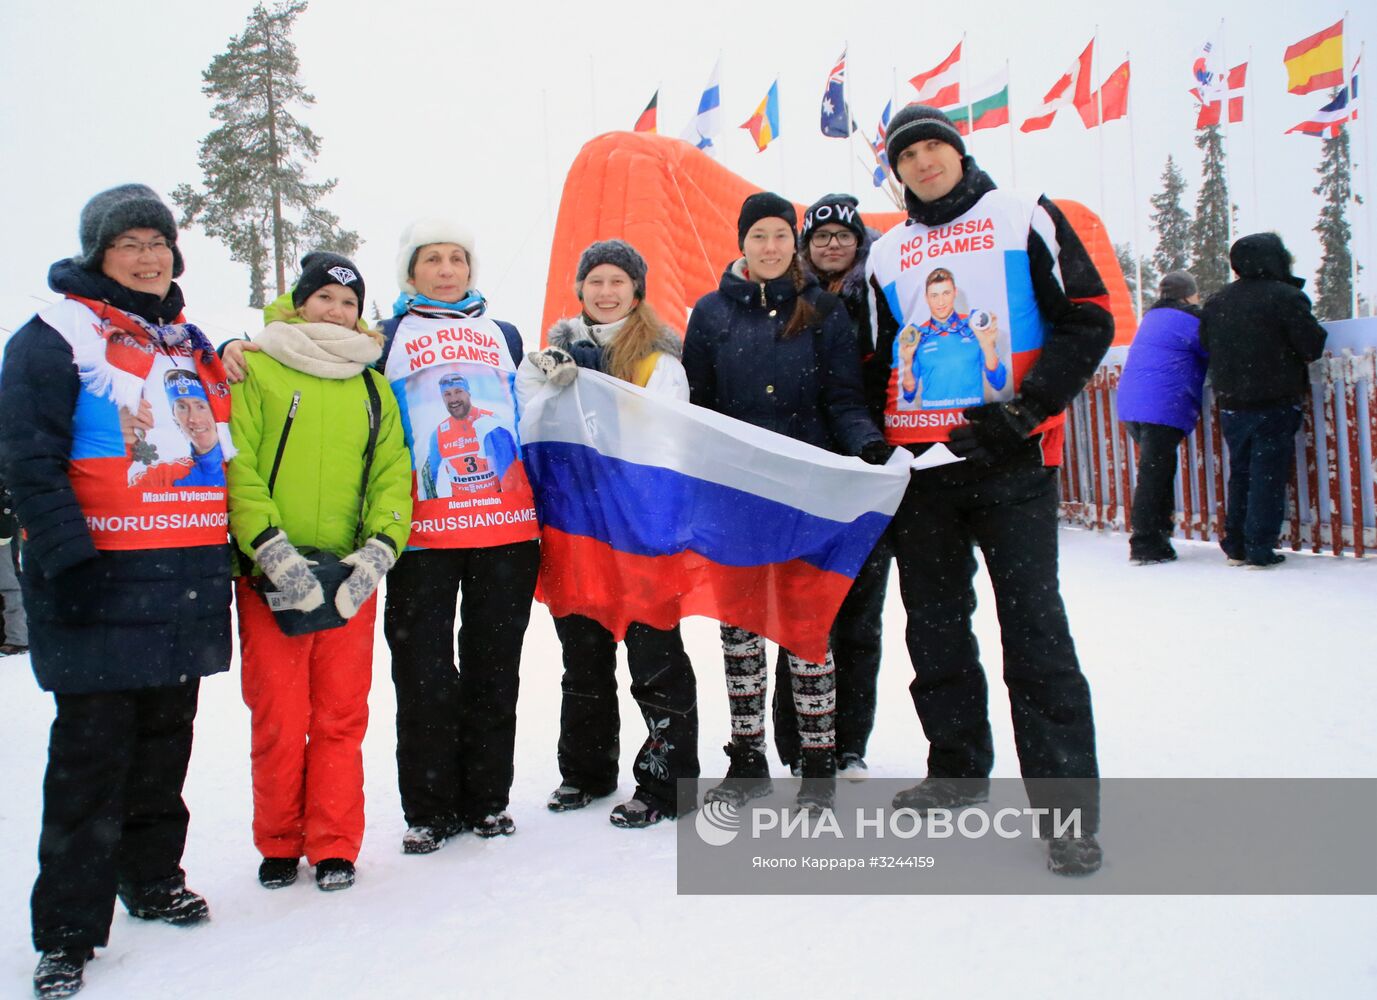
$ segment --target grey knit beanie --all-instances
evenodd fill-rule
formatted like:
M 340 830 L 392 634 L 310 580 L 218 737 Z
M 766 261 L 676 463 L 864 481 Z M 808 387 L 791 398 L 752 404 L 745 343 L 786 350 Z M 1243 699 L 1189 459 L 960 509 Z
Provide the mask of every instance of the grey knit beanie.
M 79 230 L 82 252 L 78 262 L 84 269 L 100 271 L 105 250 L 114 239 L 130 229 L 145 228 L 154 229 L 166 238 L 172 249 L 174 259 L 172 277 L 177 278 L 184 272 L 184 263 L 177 245 L 177 228 L 172 212 L 152 189 L 143 184 L 131 183 L 111 188 L 92 197 L 81 211 Z
M 637 298 L 644 301 L 646 293 L 647 264 L 638 251 L 628 243 L 617 238 L 593 243 L 584 250 L 579 260 L 576 272 L 576 282 L 581 301 L 581 285 L 592 269 L 603 264 L 611 264 L 623 270 L 632 280 Z
M 1183 301 L 1198 293 L 1197 283 L 1191 272 L 1184 270 L 1170 271 L 1162 277 L 1159 287 L 1159 294 L 1162 299 Z

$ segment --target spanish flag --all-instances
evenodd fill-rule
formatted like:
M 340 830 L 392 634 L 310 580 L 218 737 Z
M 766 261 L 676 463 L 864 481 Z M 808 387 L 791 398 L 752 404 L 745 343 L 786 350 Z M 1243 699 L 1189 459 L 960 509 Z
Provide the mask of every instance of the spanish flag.
M 1304 94 L 1344 85 L 1343 35 L 1343 19 L 1333 25 L 1288 47 L 1284 57 L 1288 75 L 1288 92 L 1295 94 Z
M 778 137 L 780 131 L 779 118 L 778 79 L 772 83 L 767 94 L 755 111 L 752 117 L 739 127 L 749 131 L 757 147 L 757 151 L 763 151 L 771 141 Z

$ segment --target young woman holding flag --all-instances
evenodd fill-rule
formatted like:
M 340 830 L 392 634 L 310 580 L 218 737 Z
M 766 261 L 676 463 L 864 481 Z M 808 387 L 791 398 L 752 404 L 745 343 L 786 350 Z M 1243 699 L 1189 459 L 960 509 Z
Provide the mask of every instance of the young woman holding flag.
M 774 193 L 762 192 L 745 199 L 738 220 L 738 243 L 744 255 L 727 267 L 717 290 L 701 298 L 694 308 L 685 337 L 684 362 L 694 403 L 817 446 L 883 465 L 891 451 L 865 409 L 854 332 L 843 305 L 802 270 L 796 252 L 798 219 L 793 205 Z M 731 761 L 725 782 L 707 796 L 739 802 L 768 793 L 772 788 L 764 748 L 765 692 L 768 674 L 763 637 L 724 623 L 721 634 L 732 715 L 732 739 L 724 749 Z M 832 804 L 835 784 L 835 671 L 830 651 L 822 664 L 788 656 L 802 757 L 800 805 L 822 808 Z
M 549 349 L 528 355 L 518 371 L 517 392 L 523 406 L 547 382 L 567 386 L 581 368 L 599 371 L 671 398 L 686 400 L 690 391 L 681 361 L 679 339 L 663 325 L 645 300 L 646 262 L 634 248 L 620 240 L 595 241 L 582 253 L 576 273 L 575 292 L 584 308 L 580 316 L 560 320 L 549 330 Z M 625 637 L 633 695 L 644 716 L 649 732 L 636 757 L 634 796 L 613 808 L 610 821 L 619 827 L 642 828 L 679 814 L 675 781 L 698 777 L 696 681 L 677 625 L 668 631 L 633 621 Z M 616 643 L 609 631 L 591 618 L 573 614 L 555 618 L 555 627 L 562 644 L 564 668 L 558 759 L 562 781 L 547 803 L 552 812 L 579 809 L 617 787 L 620 728 L 616 684 Z M 555 564 L 547 555 L 541 566 L 542 578 L 579 571 L 577 566 Z

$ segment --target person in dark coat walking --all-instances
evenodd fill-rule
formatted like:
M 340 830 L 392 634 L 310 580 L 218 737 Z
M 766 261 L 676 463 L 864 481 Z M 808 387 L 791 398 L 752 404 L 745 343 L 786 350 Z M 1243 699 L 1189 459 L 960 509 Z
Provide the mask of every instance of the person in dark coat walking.
M 1266 569 L 1285 561 L 1275 550 L 1283 518 L 1288 471 L 1294 460 L 1294 439 L 1302 421 L 1302 407 L 1311 394 L 1308 367 L 1323 351 L 1327 333 L 1313 315 L 1309 298 L 1302 291 L 1304 280 L 1291 274 L 1292 257 L 1275 233 L 1259 233 L 1240 238 L 1230 249 L 1230 262 L 1237 279 L 1213 295 L 1204 306 L 1201 343 L 1210 356 L 1208 372 L 1221 412 L 1221 422 L 1230 460 L 1225 531 L 1221 546 L 1230 564 Z
M 21 578 L 31 631 L 31 662 L 40 685 L 55 695 L 56 717 L 50 734 L 37 879 L 31 899 L 33 943 L 42 954 L 33 982 L 39 995 L 68 995 L 81 987 L 85 962 L 107 942 L 116 895 L 134 917 L 191 925 L 209 915 L 205 899 L 187 888 L 180 864 L 190 816 L 182 797 L 201 677 L 227 670 L 231 656 L 226 487 L 222 463 L 217 481 L 178 489 L 158 473 L 196 464 L 163 385 L 173 370 L 206 397 L 226 459 L 234 454 L 228 433 L 229 393 L 224 370 L 205 336 L 182 318 L 183 295 L 173 279 L 183 272 L 173 215 L 150 188 L 130 183 L 94 196 L 80 214 L 81 255 L 52 265 L 48 284 L 60 297 L 21 328 L 7 346 L 0 378 L 0 469 L 27 532 Z
M 943 441 L 962 463 L 915 472 L 890 529 L 907 617 L 907 643 L 915 674 L 910 691 L 929 746 L 926 780 L 894 797 L 894 808 L 957 808 L 987 799 L 994 754 L 986 682 L 972 629 L 978 544 L 993 587 L 1000 625 L 1003 666 L 1020 766 L 1034 807 L 1081 812 L 1081 836 L 1049 837 L 1048 865 L 1058 874 L 1089 874 L 1103 863 L 1098 840 L 1098 768 L 1090 690 L 1078 662 L 1058 581 L 1058 498 L 1056 472 L 1064 446 L 1064 410 L 1094 372 L 1114 336 L 1108 294 L 1091 258 L 1061 211 L 1046 197 L 1033 200 L 1000 189 L 966 152 L 963 138 L 943 111 L 914 103 L 893 116 L 887 138 L 889 161 L 904 184 L 908 218 L 872 246 L 868 266 L 878 371 L 886 439 L 892 445 L 919 446 Z M 965 391 L 936 393 L 915 408 L 909 388 L 915 366 L 949 385 L 980 387 L 984 403 L 964 405 Z M 992 329 L 998 364 L 1013 373 L 1008 380 L 970 379 L 971 368 L 985 360 L 979 329 Z M 937 299 L 927 292 L 948 280 L 966 301 Z
M 1188 271 L 1173 271 L 1164 276 L 1159 287 L 1159 299 L 1144 317 L 1131 346 L 1118 389 L 1118 414 L 1138 448 L 1137 481 L 1133 496 L 1130 560 L 1138 565 L 1168 562 L 1178 558 L 1170 540 L 1173 530 L 1174 494 L 1178 445 L 1193 430 L 1199 418 L 1207 355 L 1200 343 L 1199 295 L 1194 277 Z
M 717 289 L 696 302 L 684 340 L 684 361 L 693 403 L 820 447 L 882 465 L 892 453 L 865 408 L 853 329 L 843 305 L 802 271 L 796 251 L 797 217 L 793 204 L 775 194 L 763 191 L 744 200 L 738 221 L 738 241 L 744 256 L 728 266 Z M 736 802 L 768 793 L 771 787 L 764 747 L 765 688 L 768 673 L 763 637 L 725 623 L 721 630 L 732 715 L 732 739 L 724 749 L 731 761 L 726 782 L 706 795 Z M 835 671 L 830 650 L 824 662 L 813 664 L 789 655 L 793 697 L 799 719 L 803 785 L 798 800 L 804 807 L 827 807 L 833 803 L 835 780 Z
M 881 659 L 883 609 L 892 555 L 883 536 L 859 571 L 839 611 L 830 636 L 836 671 L 836 751 L 838 776 L 856 782 L 868 776 L 865 755 L 875 716 L 877 678 Z M 816 277 L 823 289 L 840 299 L 851 322 L 858 358 L 864 365 L 874 351 L 864 270 L 871 244 L 880 234 L 864 225 L 855 195 L 828 193 L 807 209 L 799 235 L 798 258 L 803 273 Z M 772 703 L 775 745 L 781 760 L 798 774 L 801 755 L 797 720 L 790 691 L 787 655 L 781 652 L 776 662 L 776 685 Z M 871 411 L 877 425 L 883 417 L 880 411 Z

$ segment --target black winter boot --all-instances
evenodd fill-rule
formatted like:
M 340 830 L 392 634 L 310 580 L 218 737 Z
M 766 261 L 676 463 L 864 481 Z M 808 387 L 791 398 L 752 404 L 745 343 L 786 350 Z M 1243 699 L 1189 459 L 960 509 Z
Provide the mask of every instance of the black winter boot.
M 188 926 L 208 918 L 209 910 L 205 899 L 186 887 L 184 872 L 164 879 L 140 883 L 119 883 L 118 895 L 132 917 L 147 920 L 162 920 L 173 925 Z
M 725 801 L 738 808 L 747 801 L 770 794 L 773 788 L 769 774 L 768 761 L 761 747 L 734 739 L 723 748 L 731 762 L 724 781 L 704 794 L 704 801 Z
M 49 1000 L 71 996 L 81 990 L 84 984 L 84 968 L 86 963 L 95 957 L 93 950 L 87 947 L 62 947 L 43 952 L 34 973 L 33 986 L 35 996 Z
M 800 787 L 796 800 L 800 808 L 820 811 L 833 808 L 835 803 L 836 771 L 836 758 L 833 749 L 803 749 Z

